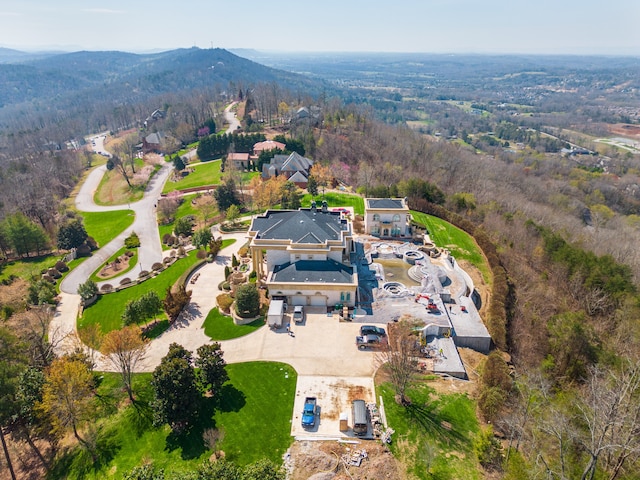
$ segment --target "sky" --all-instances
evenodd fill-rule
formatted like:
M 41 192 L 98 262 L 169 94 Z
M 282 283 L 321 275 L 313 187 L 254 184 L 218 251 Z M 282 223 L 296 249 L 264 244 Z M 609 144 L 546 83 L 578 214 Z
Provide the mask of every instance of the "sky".
M 108 0 L 3 0 L 0 4 L 0 46 L 22 50 L 114 50 L 144 52 L 193 47 L 246 48 L 266 51 L 297 52 L 388 52 L 569 54 L 640 55 L 640 0 L 326 0 L 310 2 L 303 0 Z

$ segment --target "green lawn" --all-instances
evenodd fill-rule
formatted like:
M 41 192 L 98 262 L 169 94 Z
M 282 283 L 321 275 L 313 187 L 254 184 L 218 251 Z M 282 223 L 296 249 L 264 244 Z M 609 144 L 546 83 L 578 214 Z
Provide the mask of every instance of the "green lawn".
M 265 456 L 279 465 L 285 450 L 293 443 L 290 434 L 297 375 L 291 366 L 279 363 L 249 362 L 228 365 L 227 369 L 231 380 L 225 387 L 220 409 L 216 413 L 214 417 L 216 425 L 224 429 L 225 437 L 220 447 L 225 453 L 227 460 L 244 465 L 251 463 Z
M 491 276 L 489 267 L 484 256 L 472 236 L 455 226 L 437 217 L 411 210 L 411 213 L 415 222 L 419 223 L 427 228 L 430 237 L 437 247 L 442 248 L 447 248 L 456 259 L 463 259 L 468 261 L 474 265 L 482 274 L 485 282 L 490 283 Z
M 210 311 L 205 320 L 203 326 L 205 334 L 215 341 L 227 340 L 240 337 L 251 333 L 264 326 L 264 319 L 259 319 L 246 325 L 236 325 L 231 317 L 223 315 L 219 312 L 218 308 L 215 308 Z
M 220 181 L 222 172 L 220 171 L 221 159 L 208 162 L 203 162 L 189 165 L 189 168 L 193 168 L 194 172 L 191 173 L 177 182 L 168 181 L 166 182 L 162 193 L 168 193 L 177 190 L 208 185 L 220 184 Z
M 223 387 L 220 405 L 216 410 L 211 402 L 204 399 L 198 424 L 190 434 L 179 436 L 172 435 L 168 426 L 154 428 L 151 424 L 152 413 L 147 403 L 153 398 L 150 373 L 134 375 L 134 391 L 139 402 L 136 407 L 123 403 L 125 396 L 117 373 L 103 373 L 97 391 L 96 414 L 98 462 L 94 463 L 84 449 L 75 446 L 59 456 L 48 479 L 120 479 L 124 473 L 147 461 L 152 461 L 155 467 L 163 469 L 174 478 L 178 478 L 212 455 L 203 443 L 202 435 L 203 429 L 217 427 L 225 432 L 224 440 L 217 448 L 224 451 L 228 460 L 244 465 L 266 457 L 280 465 L 282 455 L 291 444 L 290 423 L 293 407 L 297 375 L 290 366 L 278 363 L 253 362 L 226 366 L 231 380 Z
M 167 288 L 173 285 L 185 270 L 200 260 L 196 258 L 196 251 L 194 250 L 185 257 L 179 260 L 157 276 L 145 281 L 138 285 L 117 292 L 99 296 L 98 301 L 83 311 L 83 315 L 78 322 L 79 332 L 91 325 L 99 325 L 103 334 L 122 327 L 121 316 L 127 303 L 140 297 L 148 291 L 156 291 L 162 300 L 165 296 Z
M 62 260 L 62 256 L 58 256 L 50 254 L 37 257 L 31 257 L 18 260 L 14 260 L 4 265 L 0 266 L 0 281 L 8 278 L 12 275 L 27 280 L 34 276 L 39 278 L 43 269 L 52 268 L 58 260 Z
M 411 478 L 428 479 L 444 479 L 477 480 L 481 478 L 478 467 L 477 458 L 473 450 L 473 439 L 479 428 L 475 412 L 475 404 L 466 394 L 455 394 L 439 395 L 425 383 L 417 383 L 407 391 L 412 404 L 404 408 L 394 401 L 394 392 L 390 384 L 377 385 L 377 394 L 382 396 L 388 425 L 395 430 L 390 448 L 396 457 L 406 465 Z
M 327 202 L 329 208 L 340 207 L 353 207 L 355 214 L 364 215 L 364 198 L 356 194 L 352 194 L 333 192 L 326 192 L 324 198 Z M 311 206 L 311 202 L 314 198 L 318 206 L 321 206 L 322 202 L 322 193 L 313 198 L 310 194 L 306 193 L 302 198 L 301 202 L 303 207 L 307 208 Z
M 93 237 L 97 242 L 99 247 L 103 247 L 132 224 L 135 218 L 133 210 L 117 210 L 119 211 L 99 212 L 85 212 L 79 213 L 83 218 L 85 228 L 89 236 Z

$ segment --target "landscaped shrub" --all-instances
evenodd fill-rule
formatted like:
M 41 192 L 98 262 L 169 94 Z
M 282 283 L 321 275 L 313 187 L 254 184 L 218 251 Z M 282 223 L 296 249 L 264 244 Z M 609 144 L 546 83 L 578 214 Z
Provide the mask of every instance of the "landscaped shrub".
M 96 250 L 98 247 L 98 245 L 95 239 L 94 238 L 89 236 L 89 237 L 86 238 L 85 243 L 89 248 L 91 250 Z
M 245 245 L 238 250 L 238 254 L 239 256 L 244 258 L 247 257 L 249 250 Z
M 142 278 L 145 277 L 149 275 L 149 272 L 145 270 L 142 270 L 138 276 L 140 277 L 138 278 Z
M 185 250 L 186 249 L 182 246 L 181 245 L 178 249 L 177 253 L 179 257 L 184 257 L 186 253 Z
M 120 281 L 120 285 L 127 285 L 131 283 L 131 279 L 127 277 L 126 277 L 121 280 Z
M 159 262 L 157 262 L 152 265 L 152 270 L 155 271 L 159 271 L 163 269 L 163 264 Z
M 69 269 L 66 263 L 62 261 L 58 261 L 55 265 L 55 267 L 54 268 L 60 272 L 65 272 L 69 270 Z
M 172 235 L 169 233 L 165 233 L 163 236 L 162 240 L 163 244 L 167 244 L 166 245 L 170 244 L 169 240 L 171 239 L 172 240 Z M 171 241 L 171 245 L 173 242 L 173 241 Z
M 53 268 L 52 268 L 47 271 L 47 273 L 48 275 L 55 279 L 58 279 L 62 276 L 59 271 Z
M 225 265 L 224 270 L 224 277 L 226 281 L 228 279 L 231 272 L 231 270 L 229 266 Z
M 257 274 L 255 270 L 254 270 L 249 273 L 249 277 L 248 278 L 250 283 L 256 283 L 257 279 Z
M 55 283 L 55 279 L 51 276 L 48 274 L 44 274 L 43 276 L 42 274 L 42 279 L 46 281 L 51 283 Z
M 101 291 L 104 292 L 110 292 L 113 290 L 113 286 L 110 284 L 104 284 L 103 286 L 102 284 Z
M 128 257 L 130 258 L 134 256 L 135 254 L 136 253 L 130 250 L 126 250 L 124 254 Z
M 163 259 L 163 264 L 167 265 L 168 264 L 171 262 L 173 257 L 166 257 L 164 258 Z
M 229 291 L 231 288 L 230 283 L 226 281 L 222 283 L 222 286 L 223 290 Z
M 205 259 L 207 256 L 207 252 L 204 250 L 198 250 L 196 254 L 196 257 L 199 259 Z
M 91 248 L 86 244 L 84 244 L 77 247 L 76 252 L 77 256 L 88 256 L 91 252 Z
M 239 264 L 239 262 L 237 258 L 233 253 L 232 256 L 232 267 L 237 267 Z
M 171 250 L 170 255 L 170 257 L 174 258 L 175 256 L 176 258 L 177 252 L 175 250 Z
M 234 301 L 232 297 L 228 294 L 223 293 L 217 296 L 217 302 L 219 307 L 224 313 L 228 313 L 230 312 L 230 308 Z
M 244 284 L 237 288 L 235 297 L 236 299 L 236 313 L 243 318 L 248 318 L 257 316 L 260 308 L 260 296 L 255 284 Z
M 126 248 L 136 248 L 140 247 L 140 240 L 138 236 L 135 232 L 133 232 L 125 239 L 124 244 Z

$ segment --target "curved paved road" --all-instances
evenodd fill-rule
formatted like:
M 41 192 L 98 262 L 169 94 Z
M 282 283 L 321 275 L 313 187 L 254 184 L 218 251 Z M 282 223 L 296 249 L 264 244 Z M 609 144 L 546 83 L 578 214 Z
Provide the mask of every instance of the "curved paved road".
M 93 198 L 102 177 L 106 171 L 106 166 L 98 167 L 92 171 L 78 193 L 75 204 L 78 210 L 90 212 L 121 211 L 123 215 L 128 215 L 128 208 L 134 211 L 135 219 L 132 225 L 106 245 L 101 248 L 71 272 L 60 285 L 61 292 L 76 294 L 78 286 L 82 283 L 109 258 L 122 247 L 124 239 L 134 231 L 138 234 L 142 247 L 138 253 L 138 269 L 150 271 L 153 264 L 162 261 L 163 254 L 156 217 L 156 205 L 164 184 L 168 177 L 171 169 L 171 164 L 166 164 L 152 177 L 142 200 L 129 205 L 109 206 L 99 206 L 94 203 Z M 109 283 L 117 285 L 120 277 L 116 277 L 101 283 Z M 122 276 L 132 276 L 131 272 Z

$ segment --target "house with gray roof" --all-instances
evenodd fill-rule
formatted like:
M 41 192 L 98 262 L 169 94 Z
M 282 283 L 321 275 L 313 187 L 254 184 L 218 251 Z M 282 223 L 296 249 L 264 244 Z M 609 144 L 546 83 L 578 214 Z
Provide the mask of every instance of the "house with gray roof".
M 284 175 L 298 186 L 302 188 L 306 188 L 309 174 L 313 161 L 307 158 L 302 156 L 296 152 L 286 155 L 275 155 L 269 164 L 264 164 L 262 168 L 262 177 L 264 180 L 281 175 Z
M 365 233 L 383 238 L 398 237 L 412 237 L 411 219 L 412 219 L 409 208 L 405 199 L 399 198 L 365 198 Z
M 158 153 L 163 152 L 165 148 L 165 135 L 161 132 L 154 132 L 144 137 L 142 144 L 142 149 L 144 153 L 149 153 L 153 152 Z
M 249 232 L 251 250 L 254 270 L 266 285 L 272 298 L 285 300 L 289 305 L 333 306 L 340 304 L 351 307 L 355 306 L 358 282 L 357 269 L 348 261 L 353 250 L 352 225 L 348 218 L 341 212 L 329 212 L 325 204 L 322 208 L 313 208 L 294 210 L 270 210 L 253 219 Z

